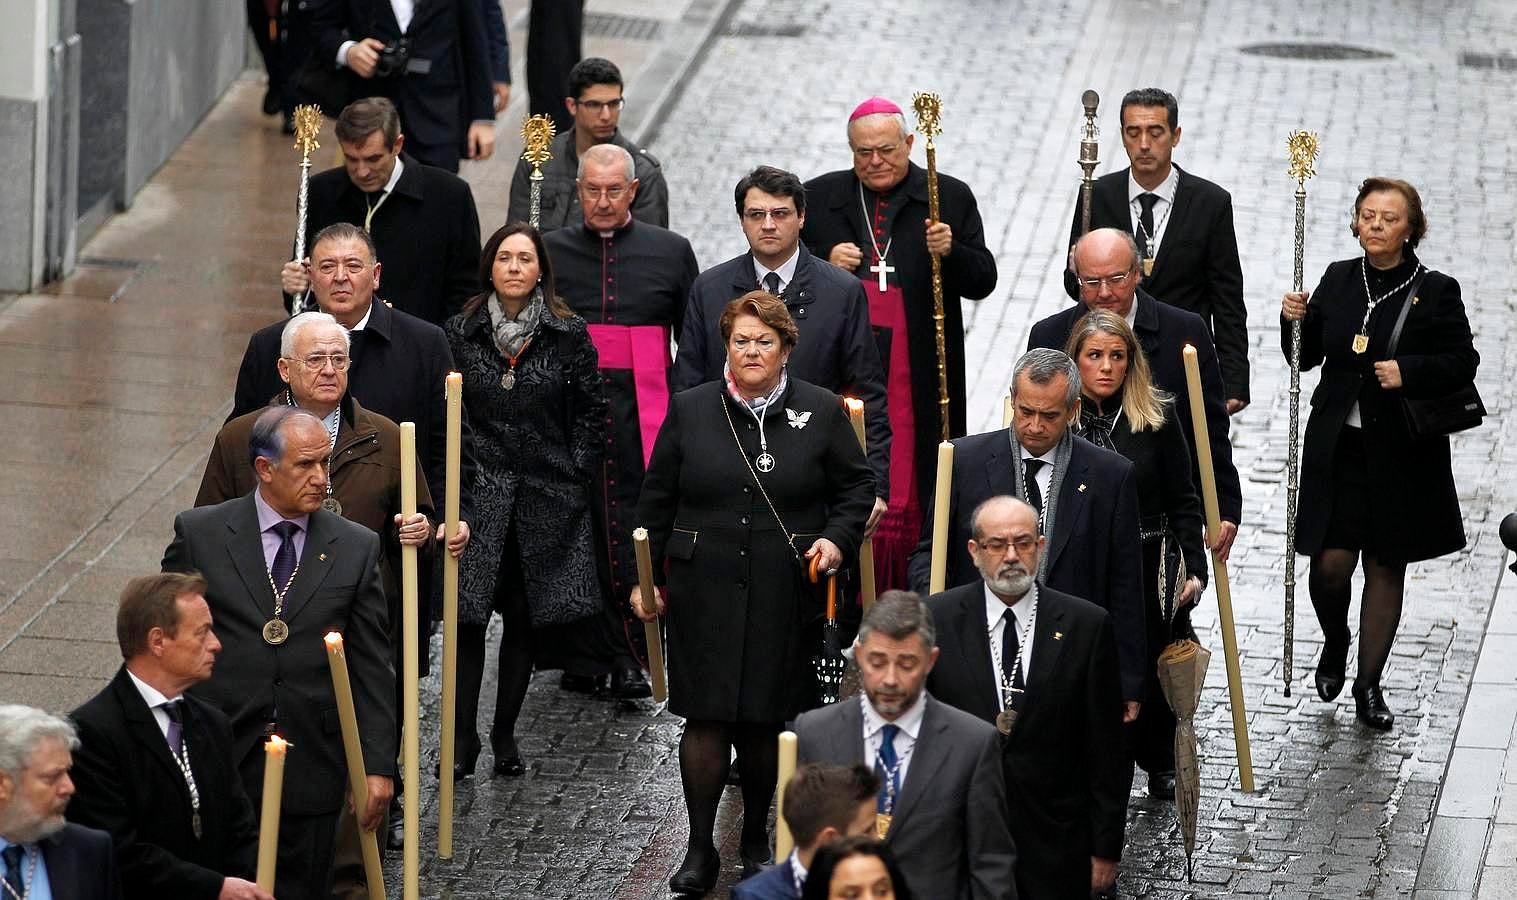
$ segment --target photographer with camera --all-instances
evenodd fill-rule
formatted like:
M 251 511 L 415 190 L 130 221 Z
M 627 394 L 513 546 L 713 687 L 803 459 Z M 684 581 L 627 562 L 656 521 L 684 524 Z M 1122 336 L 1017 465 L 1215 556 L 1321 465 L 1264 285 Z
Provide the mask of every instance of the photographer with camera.
M 382 96 L 391 100 L 399 110 L 408 153 L 423 163 L 457 173 L 460 157 L 487 159 L 494 149 L 494 99 L 483 9 L 479 0 L 436 0 L 424 4 L 409 0 L 329 0 L 313 14 L 319 54 L 358 76 L 357 96 Z

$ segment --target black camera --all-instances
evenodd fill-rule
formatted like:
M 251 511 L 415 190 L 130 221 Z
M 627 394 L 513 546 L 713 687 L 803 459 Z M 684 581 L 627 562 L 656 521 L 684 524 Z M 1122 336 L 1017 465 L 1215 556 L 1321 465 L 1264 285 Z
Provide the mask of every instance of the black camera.
M 409 41 L 407 37 L 402 37 L 394 43 L 386 45 L 379 53 L 375 68 L 374 77 L 379 78 L 387 78 L 403 74 L 407 69 L 409 54 Z

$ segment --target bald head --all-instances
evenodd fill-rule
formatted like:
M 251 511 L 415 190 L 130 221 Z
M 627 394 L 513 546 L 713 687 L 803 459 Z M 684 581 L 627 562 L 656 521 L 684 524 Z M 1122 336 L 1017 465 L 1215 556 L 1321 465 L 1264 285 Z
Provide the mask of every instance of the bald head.
M 1078 240 L 1071 253 L 1071 266 L 1078 280 L 1081 300 L 1090 308 L 1107 310 L 1125 318 L 1130 312 L 1141 277 L 1138 265 L 1138 249 L 1133 236 L 1124 230 L 1111 228 L 1094 229 Z
M 591 171 L 613 174 L 610 170 L 618 170 L 628 184 L 635 179 L 635 163 L 631 154 L 625 149 L 613 143 L 604 143 L 591 146 L 580 156 L 577 174 L 578 180 L 584 180 Z

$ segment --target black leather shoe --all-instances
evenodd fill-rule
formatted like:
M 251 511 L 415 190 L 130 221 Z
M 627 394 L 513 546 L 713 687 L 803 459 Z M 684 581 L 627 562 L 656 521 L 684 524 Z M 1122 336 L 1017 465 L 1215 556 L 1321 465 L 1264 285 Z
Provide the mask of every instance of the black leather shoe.
M 1325 642 L 1319 661 L 1315 677 L 1315 686 L 1320 698 L 1324 701 L 1333 701 L 1340 694 L 1345 682 L 1345 668 L 1349 647 L 1347 642 L 1337 645 L 1332 642 Z
M 1148 794 L 1151 799 L 1169 801 L 1175 800 L 1176 776 L 1173 770 L 1150 773 L 1148 781 Z
M 1386 704 L 1380 685 L 1371 684 L 1360 687 L 1357 682 L 1352 692 L 1355 702 L 1356 715 L 1360 722 L 1373 729 L 1387 732 L 1393 728 L 1395 717 Z
M 281 111 L 281 100 L 280 95 L 274 86 L 271 85 L 266 88 L 265 94 L 263 95 L 261 108 L 264 115 L 273 115 Z
M 768 846 L 768 838 L 766 833 L 763 838 L 750 845 L 745 841 L 740 850 L 740 856 L 742 868 L 742 878 L 747 879 L 773 866 L 774 862 Z
M 719 855 L 714 847 L 697 848 L 690 846 L 680 867 L 669 882 L 671 890 L 676 894 L 687 895 L 704 895 L 714 887 L 719 877 L 721 864 Z
M 518 753 L 504 756 L 497 755 L 494 762 L 493 771 L 495 775 L 516 777 L 526 774 L 526 768 L 522 759 Z
M 566 672 L 561 677 L 559 686 L 561 690 L 574 693 L 591 694 L 596 693 L 600 686 L 599 678 L 595 676 L 576 675 Z
M 620 669 L 613 672 L 610 678 L 610 692 L 614 698 L 627 700 L 647 698 L 652 697 L 652 690 L 650 685 L 641 669 L 629 667 L 625 669 Z
M 393 851 L 402 850 L 404 846 L 404 817 L 400 794 L 396 794 L 391 801 L 389 809 L 389 816 L 385 838 L 386 849 Z
M 460 747 L 455 746 L 454 775 L 455 782 L 460 781 L 473 775 L 482 749 L 480 740 L 476 737 L 471 744 Z M 434 764 L 434 776 L 440 778 L 440 769 L 441 763 Z

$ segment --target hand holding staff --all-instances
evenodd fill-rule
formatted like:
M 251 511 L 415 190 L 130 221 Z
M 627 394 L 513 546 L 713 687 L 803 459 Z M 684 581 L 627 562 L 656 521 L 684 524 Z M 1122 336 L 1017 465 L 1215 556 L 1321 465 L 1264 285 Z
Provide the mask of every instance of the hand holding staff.
M 342 635 L 334 630 L 324 637 L 335 694 L 348 771 L 353 805 L 358 817 L 368 805 L 368 795 L 366 771 L 359 734 L 349 672 L 346 662 Z M 369 900 L 385 900 L 384 877 L 375 832 L 364 830 L 360 824 L 359 839 Z
M 404 795 L 403 900 L 419 900 L 419 836 L 420 784 L 419 745 L 419 665 L 418 570 L 417 547 L 410 545 L 402 545 L 402 625 L 403 631 L 402 664 L 403 671 L 402 750 Z M 401 498 L 402 516 L 409 517 L 416 513 L 416 425 L 411 422 L 401 422 L 400 426 L 401 446 Z
M 1212 557 L 1220 623 L 1224 648 L 1241 789 L 1252 794 L 1254 786 L 1243 693 L 1226 563 L 1213 547 Z M 1201 481 L 1207 532 L 1214 540 L 1220 533 L 1220 519 L 1215 476 L 1209 440 L 1197 352 L 1193 345 L 1186 344 L 1183 353 Z
M 1285 608 L 1283 666 L 1284 695 L 1290 698 L 1293 673 L 1294 600 L 1296 577 L 1295 535 L 1299 478 L 1299 421 L 1301 322 L 1298 318 L 1291 323 L 1290 381 L 1289 393 L 1290 401 L 1287 474 Z M 1312 165 L 1318 149 L 1316 134 L 1297 130 L 1291 134 L 1288 143 L 1291 160 L 1289 175 L 1297 181 L 1295 196 L 1295 229 L 1293 291 L 1298 293 L 1303 290 L 1306 180 L 1315 174 Z
M 648 544 L 648 533 L 645 528 L 639 527 L 632 532 L 639 579 L 639 605 L 643 613 L 649 665 L 654 700 L 660 704 L 667 699 L 667 687 L 660 627 L 657 620 L 656 588 L 653 581 L 651 556 Z
M 443 613 L 441 719 L 438 856 L 444 860 L 452 857 L 455 764 L 457 636 L 459 560 L 445 549 L 443 557 Z M 459 531 L 460 501 L 462 375 L 451 371 L 445 379 L 446 414 L 445 501 L 445 548 Z

